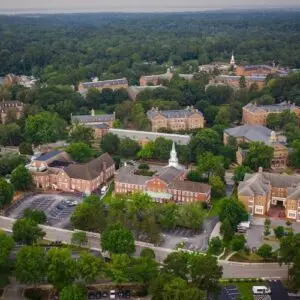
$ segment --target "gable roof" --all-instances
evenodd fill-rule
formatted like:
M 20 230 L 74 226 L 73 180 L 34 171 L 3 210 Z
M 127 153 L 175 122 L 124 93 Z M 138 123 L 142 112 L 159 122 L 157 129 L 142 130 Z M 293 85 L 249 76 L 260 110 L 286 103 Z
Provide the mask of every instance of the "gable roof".
M 161 111 L 153 108 L 147 112 L 147 115 L 149 119 L 153 119 L 155 117 L 159 115 L 161 115 L 166 118 L 186 118 L 194 114 L 198 114 L 202 116 L 203 116 L 202 112 L 199 111 L 199 110 L 192 107 L 187 107 L 186 109 L 178 110 L 163 110 Z
M 287 102 L 283 102 L 278 104 L 266 105 L 259 105 L 249 102 L 244 108 L 242 108 L 254 113 L 257 112 L 277 113 L 281 113 L 286 110 L 290 110 L 296 107 L 295 104 Z
M 125 85 L 127 84 L 128 86 L 128 82 L 126 78 L 122 78 L 120 79 L 116 79 L 100 81 L 90 82 L 84 82 L 80 83 L 82 84 L 84 88 L 103 88 L 112 86 L 117 85 L 121 85 L 121 84 Z
M 87 163 L 83 164 L 71 164 L 67 167 L 64 170 L 70 178 L 80 179 L 85 180 L 92 180 L 99 176 L 99 174 L 104 170 L 104 166 L 106 163 L 106 168 L 108 168 L 114 165 L 114 161 L 108 153 L 104 153 L 99 157 Z
M 104 115 L 94 115 L 96 116 L 90 115 L 82 115 L 72 116 L 71 118 L 72 122 L 76 122 L 77 121 L 81 123 L 90 123 L 103 122 L 114 121 L 115 119 L 115 115 L 113 114 L 106 114 Z
M 210 193 L 211 189 L 211 186 L 207 184 L 198 182 L 187 181 L 175 180 L 171 182 L 170 183 L 168 187 L 169 188 L 184 191 L 199 193 Z
M 169 167 L 162 168 L 156 175 L 158 178 L 168 183 L 169 183 L 174 180 L 178 178 L 178 177 L 184 173 L 185 172 L 181 169 L 178 169 L 172 166 L 167 166 Z

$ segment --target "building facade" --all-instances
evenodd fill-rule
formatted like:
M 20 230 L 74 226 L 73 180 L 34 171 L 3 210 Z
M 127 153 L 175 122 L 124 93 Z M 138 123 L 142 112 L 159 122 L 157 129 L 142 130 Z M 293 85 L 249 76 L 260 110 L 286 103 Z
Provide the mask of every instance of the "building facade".
M 98 90 L 101 91 L 104 89 L 110 89 L 114 90 L 123 89 L 127 89 L 128 87 L 128 82 L 126 78 L 117 79 L 101 81 L 98 81 L 98 78 L 96 78 L 91 82 L 80 82 L 78 86 L 78 92 L 83 95 L 87 94 L 89 89 L 93 88 Z
M 146 90 L 148 90 L 152 91 L 158 88 L 162 88 L 165 89 L 167 88 L 161 85 L 154 85 L 152 86 L 130 86 L 127 91 L 128 91 L 128 95 L 131 100 L 135 101 L 139 93 L 140 94 L 142 92 Z
M 237 76 L 265 76 L 273 74 L 275 75 L 282 76 L 286 76 L 289 74 L 289 70 L 277 67 L 273 65 L 274 66 L 264 65 L 249 65 L 245 66 L 237 66 L 236 70 L 235 71 Z
M 238 145 L 245 143 L 256 142 L 262 142 L 267 145 L 274 149 L 274 155 L 271 164 L 271 168 L 276 169 L 283 169 L 287 167 L 289 152 L 288 148 L 286 146 L 286 137 L 267 128 L 261 125 L 246 125 L 242 126 L 238 126 L 233 128 L 225 129 L 223 135 L 223 141 L 226 146 L 229 142 L 230 138 L 234 138 Z M 241 165 L 244 161 L 247 153 L 247 150 L 238 147 L 236 154 L 237 163 Z
M 5 124 L 7 119 L 10 115 L 15 118 L 18 119 L 21 117 L 24 109 L 24 104 L 18 101 L 4 101 L 0 102 L 0 119 L 2 124 Z
M 118 172 L 115 176 L 115 194 L 124 194 L 138 192 L 143 192 L 149 195 L 154 201 L 159 203 L 168 202 L 174 202 L 179 204 L 198 201 L 205 202 L 210 202 L 211 188 L 208 184 L 193 182 L 186 180 L 187 170 L 183 167 L 179 165 L 176 151 L 174 142 L 171 150 L 169 164 L 165 167 L 161 168 L 158 172 L 151 176 L 136 175 L 136 168 L 130 165 L 126 165 L 118 171 Z
M 99 188 L 101 185 L 106 183 L 109 179 L 113 177 L 115 170 L 115 165 L 113 159 L 106 153 L 95 159 L 85 164 L 79 164 L 72 162 L 67 153 L 63 151 L 54 151 L 43 155 L 30 163 L 28 168 L 32 174 L 34 184 L 39 188 L 46 190 L 50 189 L 68 192 L 80 192 L 89 194 Z
M 238 198 L 245 206 L 250 214 L 261 216 L 267 215 L 275 207 L 281 207 L 284 214 L 283 216 L 295 221 L 300 222 L 300 176 L 282 175 L 264 172 L 261 169 L 258 173 L 246 175 L 244 181 L 240 182 L 238 189 Z
M 241 76 L 227 75 L 219 75 L 214 78 L 214 79 L 210 81 L 210 85 L 214 84 L 218 84 L 223 83 L 221 84 L 226 84 L 234 88 L 239 89 L 240 87 L 240 82 Z M 266 76 L 245 76 L 245 80 L 246 88 L 250 88 L 253 84 L 257 84 L 258 89 L 262 89 L 265 85 Z
M 258 105 L 255 103 L 249 103 L 245 106 L 243 108 L 242 121 L 244 124 L 255 125 L 266 125 L 267 118 L 269 114 L 274 113 L 281 113 L 286 110 L 290 110 L 288 111 L 293 112 L 298 116 L 296 117 L 300 117 L 300 107 L 299 107 L 292 103 L 288 102 L 283 102 L 279 104 L 265 105 Z
M 147 112 L 147 116 L 150 122 L 151 122 L 152 130 L 155 132 L 162 128 L 165 128 L 174 131 L 182 131 L 196 129 L 200 128 L 204 128 L 205 120 L 202 113 L 198 110 L 192 107 L 187 107 L 186 109 L 180 110 L 167 110 L 161 111 L 156 108 L 153 108 Z

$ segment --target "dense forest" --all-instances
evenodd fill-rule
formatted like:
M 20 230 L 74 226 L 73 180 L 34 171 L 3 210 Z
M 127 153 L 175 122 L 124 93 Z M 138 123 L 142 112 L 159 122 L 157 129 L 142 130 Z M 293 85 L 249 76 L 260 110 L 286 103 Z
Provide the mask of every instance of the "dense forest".
M 162 14 L 97 14 L 0 16 L 0 76 L 10 72 L 32 74 L 51 84 L 75 84 L 82 80 L 97 76 L 102 79 L 106 79 L 126 76 L 132 85 L 137 83 L 140 75 L 148 73 L 166 71 L 166 64 L 180 66 L 183 72 L 195 70 L 199 64 L 222 60 L 228 61 L 233 50 L 236 55 L 236 59 L 239 64 L 251 64 L 270 63 L 274 61 L 282 66 L 288 66 L 292 68 L 300 68 L 300 12 L 276 12 L 240 12 L 230 13 L 221 12 Z

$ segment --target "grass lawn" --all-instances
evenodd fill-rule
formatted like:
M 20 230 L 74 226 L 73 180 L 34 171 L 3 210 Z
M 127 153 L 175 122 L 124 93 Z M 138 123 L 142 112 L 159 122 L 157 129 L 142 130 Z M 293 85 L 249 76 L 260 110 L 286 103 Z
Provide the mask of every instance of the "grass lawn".
M 253 300 L 253 296 L 252 289 L 253 286 L 262 285 L 264 285 L 264 282 L 256 281 L 242 281 L 238 282 L 232 281 L 234 282 L 222 282 L 222 285 L 225 286 L 232 285 L 236 286 L 239 291 L 241 295 L 240 300 Z
M 236 253 L 228 260 L 232 261 L 241 262 L 263 262 L 263 258 L 258 255 L 254 253 L 250 253 L 249 255 L 243 251 L 241 251 Z
M 102 199 L 104 203 L 110 198 L 114 190 L 114 182 L 112 182 L 111 184 L 110 182 L 109 189 L 106 194 L 103 198 L 104 199 Z
M 212 206 L 210 210 L 207 215 L 208 217 L 217 216 L 219 215 L 221 207 L 220 209 L 221 200 L 220 199 L 212 198 L 211 202 Z
M 107 113 L 103 110 L 99 109 L 97 110 L 95 110 L 95 115 L 103 115 Z
M 225 259 L 233 252 L 228 246 L 225 250 L 224 254 L 222 255 L 220 259 Z

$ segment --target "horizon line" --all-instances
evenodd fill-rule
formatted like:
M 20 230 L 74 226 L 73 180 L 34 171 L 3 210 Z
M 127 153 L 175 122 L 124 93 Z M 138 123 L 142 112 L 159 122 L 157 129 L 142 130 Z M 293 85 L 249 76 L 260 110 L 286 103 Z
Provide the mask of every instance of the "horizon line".
M 269 6 L 261 5 L 253 5 L 249 6 L 243 5 L 231 7 L 200 7 L 196 6 L 186 7 L 181 6 L 165 7 L 150 7 L 132 8 L 124 7 L 116 9 L 118 7 L 94 8 L 35 8 L 37 9 L 29 8 L 22 8 L 16 9 L 12 8 L 2 9 L 0 7 L 0 15 L 16 15 L 41 14 L 45 15 L 50 14 L 62 14 L 95 13 L 162 13 L 172 13 L 213 12 L 221 12 L 246 11 L 248 10 L 253 11 L 264 8 L 264 11 L 284 10 L 287 11 L 294 10 L 296 9 L 300 11 L 300 4 L 298 5 L 285 6 L 281 5 L 273 5 Z

